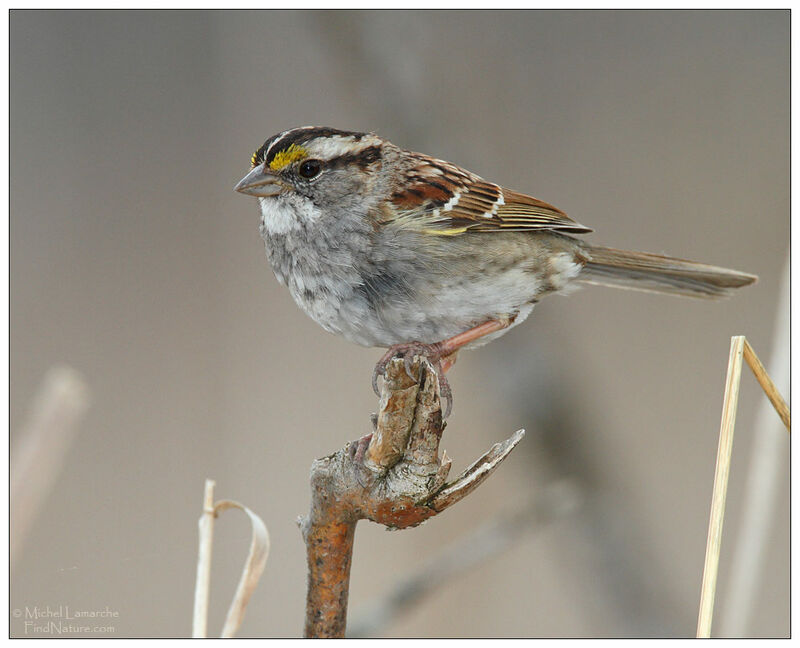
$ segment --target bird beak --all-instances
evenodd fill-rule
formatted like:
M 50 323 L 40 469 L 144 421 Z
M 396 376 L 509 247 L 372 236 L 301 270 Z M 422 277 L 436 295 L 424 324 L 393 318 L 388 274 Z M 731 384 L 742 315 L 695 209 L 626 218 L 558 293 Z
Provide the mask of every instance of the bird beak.
M 238 183 L 234 188 L 237 191 L 249 195 L 259 197 L 266 197 L 278 195 L 281 191 L 282 187 L 278 177 L 271 174 L 265 171 L 265 166 L 263 163 L 254 168 L 243 178 Z

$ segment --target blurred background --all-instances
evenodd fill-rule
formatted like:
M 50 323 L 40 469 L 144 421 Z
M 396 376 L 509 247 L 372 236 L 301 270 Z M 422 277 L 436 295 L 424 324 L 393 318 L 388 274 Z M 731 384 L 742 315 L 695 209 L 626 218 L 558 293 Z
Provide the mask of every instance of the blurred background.
M 306 123 L 377 132 L 402 146 L 456 162 L 492 180 L 549 201 L 594 230 L 593 242 L 684 257 L 759 274 L 760 282 L 719 303 L 592 287 L 541 302 L 528 322 L 483 349 L 462 354 L 451 376 L 456 401 L 443 444 L 459 472 L 492 444 L 524 426 L 529 434 L 488 483 L 445 515 L 415 530 L 392 533 L 365 521 L 358 526 L 350 592 L 351 631 L 387 637 L 694 636 L 730 336 L 744 333 L 767 365 L 788 364 L 788 352 L 775 333 L 788 324 L 789 166 L 789 11 L 295 12 L 11 11 L 11 374 L 10 393 L 12 452 L 30 421 L 32 404 L 50 367 L 67 364 L 83 376 L 92 400 L 12 567 L 10 605 L 115 610 L 113 636 L 188 636 L 191 628 L 197 533 L 205 477 L 217 480 L 217 497 L 237 499 L 263 516 L 272 536 L 272 554 L 239 636 L 300 636 L 305 604 L 305 550 L 294 519 L 308 510 L 310 463 L 370 431 L 369 414 L 377 408 L 369 378 L 381 350 L 360 348 L 326 333 L 299 310 L 271 274 L 259 236 L 257 202 L 232 191 L 257 147 L 275 132 Z M 774 415 L 758 418 L 767 399 L 744 370 L 713 633 L 784 638 L 789 634 L 789 441 Z M 515 519 L 501 553 L 491 551 L 383 622 L 368 611 L 402 580 L 445 556 L 465 557 L 482 524 Z M 734 582 L 750 469 L 759 433 L 773 440 L 772 484 L 757 580 Z M 216 527 L 209 633 L 218 634 L 249 543 L 248 520 L 231 512 Z M 25 637 L 24 619 L 13 617 L 11 634 Z

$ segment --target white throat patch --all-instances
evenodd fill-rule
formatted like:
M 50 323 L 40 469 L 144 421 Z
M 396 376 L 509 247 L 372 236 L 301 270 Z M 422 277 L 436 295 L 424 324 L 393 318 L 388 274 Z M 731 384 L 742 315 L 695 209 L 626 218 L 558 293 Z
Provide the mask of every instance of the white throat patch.
M 288 201 L 292 199 L 284 196 L 276 197 L 258 197 L 261 210 L 261 220 L 263 229 L 270 234 L 284 234 L 299 229 L 303 224 L 308 225 L 319 219 L 320 212 L 310 201 L 297 199 L 293 200 L 294 205 L 290 205 Z

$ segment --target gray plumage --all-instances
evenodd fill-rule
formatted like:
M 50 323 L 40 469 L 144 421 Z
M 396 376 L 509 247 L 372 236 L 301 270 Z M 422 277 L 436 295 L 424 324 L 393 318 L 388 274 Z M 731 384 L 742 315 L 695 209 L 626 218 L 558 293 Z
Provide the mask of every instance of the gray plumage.
M 268 140 L 253 157 L 253 168 L 236 189 L 260 197 L 261 232 L 276 278 L 287 287 L 297 304 L 325 329 L 362 345 L 388 347 L 414 341 L 431 344 L 450 338 L 492 319 L 519 325 L 542 297 L 580 282 L 706 298 L 720 297 L 757 279 L 752 275 L 669 257 L 588 245 L 572 235 L 591 231 L 551 205 L 487 181 L 448 162 L 405 151 L 376 135 L 310 127 L 288 130 Z M 469 343 L 473 347 L 505 333 L 506 328 Z

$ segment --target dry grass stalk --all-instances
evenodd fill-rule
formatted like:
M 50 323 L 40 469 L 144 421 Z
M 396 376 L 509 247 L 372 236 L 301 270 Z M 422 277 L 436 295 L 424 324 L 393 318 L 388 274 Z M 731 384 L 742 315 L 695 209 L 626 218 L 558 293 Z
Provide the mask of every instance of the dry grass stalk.
M 747 362 L 756 378 L 787 429 L 790 433 L 790 412 L 789 408 L 755 352 L 747 340 L 745 338 L 744 345 L 744 358 Z
M 210 577 L 213 537 L 213 528 L 215 518 L 213 500 L 215 483 L 212 479 L 205 480 L 203 511 L 198 523 L 199 531 L 199 543 L 192 634 L 193 638 L 205 638 L 207 634 L 207 623 L 210 592 Z
M 747 358 L 748 364 L 786 426 L 790 430 L 790 414 L 789 409 L 750 345 L 743 336 L 733 336 L 731 343 L 718 447 L 704 567 L 697 630 L 697 638 L 710 638 L 718 571 L 725 504 L 730 469 L 734 431 L 737 408 L 743 358 Z
M 247 605 L 264 571 L 269 552 L 270 542 L 268 531 L 262 519 L 248 508 L 234 501 L 225 500 L 217 503 L 214 508 L 215 515 L 230 508 L 234 508 L 243 511 L 250 519 L 252 531 L 250 549 L 235 593 L 227 614 L 221 637 L 228 638 L 234 637 L 242 623 Z
M 41 506 L 58 476 L 67 453 L 77 432 L 78 426 L 89 405 L 90 399 L 89 389 L 82 377 L 70 367 L 54 367 L 48 371 L 36 396 L 29 416 L 12 450 L 10 460 L 10 551 L 12 564 L 18 556 L 29 528 L 35 519 Z
M 716 626 L 716 633 L 720 636 L 733 638 L 749 636 L 753 616 L 767 577 L 765 563 L 771 553 L 768 548 L 778 526 L 778 517 L 787 516 L 788 512 L 779 510 L 790 464 L 790 435 L 782 435 L 783 422 L 774 416 L 772 403 L 767 398 L 759 403 L 754 426 L 754 438 L 749 457 L 742 505 L 737 528 L 732 535 L 735 539 L 722 619 Z M 768 364 L 771 380 L 787 394 L 790 380 L 790 260 L 787 256 L 781 281 L 780 297 L 775 318 L 771 356 Z M 778 585 L 770 580 L 770 589 Z
M 193 638 L 203 638 L 207 637 L 207 621 L 210 591 L 210 576 L 214 521 L 219 514 L 229 509 L 237 509 L 242 511 L 250 518 L 252 532 L 249 552 L 235 593 L 227 614 L 221 636 L 223 638 L 233 638 L 241 625 L 247 605 L 263 573 L 269 553 L 270 541 L 267 529 L 262 519 L 248 508 L 235 501 L 223 500 L 214 504 L 213 500 L 215 481 L 207 479 L 205 484 L 203 512 L 199 520 L 199 544 L 193 625 Z
M 710 638 L 712 618 L 718 571 L 725 503 L 732 451 L 733 438 L 741 375 L 743 353 L 745 340 L 744 336 L 733 336 L 731 343 L 722 414 L 712 497 L 712 502 L 703 575 L 697 633 L 698 638 Z

